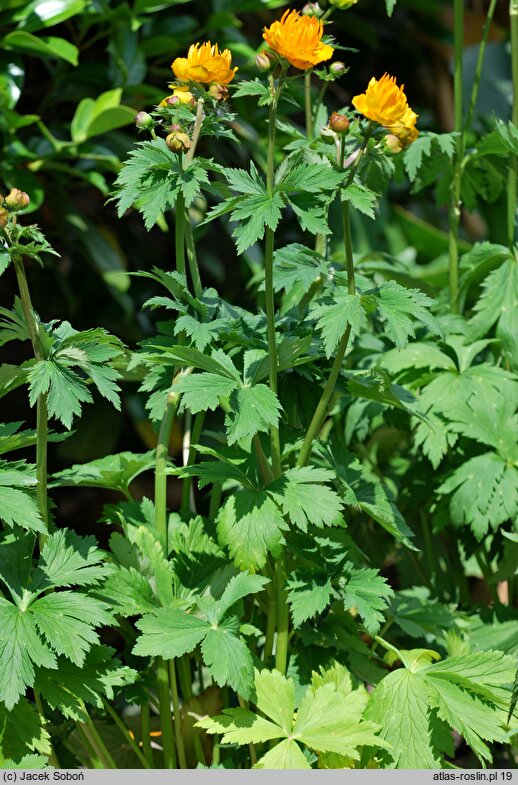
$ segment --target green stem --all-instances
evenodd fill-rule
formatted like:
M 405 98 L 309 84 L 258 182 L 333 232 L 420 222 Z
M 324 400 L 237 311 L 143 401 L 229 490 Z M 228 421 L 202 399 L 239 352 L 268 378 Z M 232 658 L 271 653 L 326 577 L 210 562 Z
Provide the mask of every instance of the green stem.
M 254 743 L 249 743 L 249 748 L 252 766 L 254 766 L 257 762 L 257 755 L 255 745 Z M 249 708 L 248 702 L 245 702 L 243 698 L 238 694 L 238 700 L 240 708 L 245 709 L 245 710 Z
M 185 200 L 182 192 L 180 191 L 177 198 L 175 220 L 175 252 L 176 270 L 180 275 L 185 275 Z
M 150 768 L 154 768 L 154 762 L 153 751 L 151 745 L 151 732 L 150 711 L 150 707 L 148 703 L 141 706 L 141 724 L 142 746 L 143 752 Z
M 510 0 L 510 19 L 511 41 L 512 72 L 513 92 L 513 99 L 512 122 L 518 128 L 518 0 Z M 508 231 L 508 240 L 511 250 L 515 244 L 517 192 L 518 166 L 518 156 L 512 155 L 509 169 L 508 190 L 508 207 L 507 211 Z
M 304 84 L 305 106 L 305 114 L 306 132 L 308 140 L 313 140 L 313 129 L 311 85 L 312 69 L 308 69 L 304 75 Z
M 272 655 L 273 649 L 277 617 L 277 606 L 274 588 L 271 583 L 266 586 L 266 595 L 268 599 L 268 607 L 265 636 L 265 642 L 263 652 L 263 662 L 267 662 Z
M 174 720 L 174 726 L 176 745 L 178 754 L 179 768 L 183 769 L 187 768 L 182 730 L 182 722 L 180 710 L 179 698 L 176 674 L 175 659 L 169 661 L 169 677 L 173 702 Z
M 220 505 L 222 494 L 222 483 L 214 483 L 212 487 L 210 495 L 209 510 L 209 521 L 215 521 Z
M 498 0 L 491 0 L 487 13 L 478 54 L 473 85 L 466 120 L 464 124 L 464 134 L 470 130 L 476 104 L 478 97 L 483 65 L 487 43 L 494 13 Z M 464 139 L 464 150 L 466 143 Z
M 146 768 L 151 768 L 151 766 L 128 729 L 117 713 L 106 699 L 103 697 L 103 703 L 106 710 L 109 715 L 115 723 L 126 741 L 143 766 Z
M 449 218 L 449 273 L 450 295 L 450 307 L 453 313 L 458 313 L 459 308 L 458 297 L 458 263 L 459 259 L 458 242 L 461 212 L 461 188 L 462 166 L 464 153 L 463 116 L 463 59 L 464 37 L 464 0 L 454 0 L 454 130 L 457 134 L 455 141 L 456 145 L 452 176 Z
M 499 601 L 497 590 L 492 578 L 492 573 L 483 544 L 480 550 L 476 551 L 475 556 L 481 571 L 488 590 L 494 603 L 498 605 Z
M 160 724 L 162 733 L 163 754 L 164 760 L 164 768 L 173 769 L 177 767 L 177 763 L 173 729 L 173 724 L 171 712 L 170 687 L 167 661 L 162 658 L 158 658 L 157 663 L 157 692 L 159 703 Z
M 106 769 L 116 769 L 117 767 L 110 753 L 101 738 L 85 707 L 83 705 L 83 710 L 86 715 L 87 719 L 86 723 L 78 722 L 95 753 Z
M 192 225 L 188 211 L 186 211 L 185 220 L 185 235 L 187 250 L 187 258 L 193 286 L 194 293 L 196 298 L 200 299 L 202 295 L 203 289 L 199 271 L 195 246 Z
M 103 769 L 105 766 L 92 745 L 89 738 L 84 729 L 84 726 L 80 722 L 76 722 L 76 729 L 90 760 L 91 767 L 95 769 Z
M 206 414 L 206 412 L 202 411 L 197 414 L 194 420 L 194 424 L 191 432 L 187 460 L 187 465 L 195 464 L 197 453 L 195 446 L 199 441 L 203 427 Z M 181 511 L 187 511 L 190 509 L 190 503 L 192 483 L 192 477 L 188 477 L 183 480 L 182 489 Z
M 36 461 L 37 489 L 37 502 L 40 515 L 48 530 L 47 472 L 48 419 L 47 402 L 47 394 L 40 394 L 37 399 L 37 422 Z M 44 354 L 39 335 L 39 326 L 34 313 L 23 260 L 21 257 L 14 257 L 13 261 L 24 314 L 34 354 L 37 361 L 44 361 Z M 40 548 L 44 545 L 46 539 L 44 535 L 40 535 Z
M 193 697 L 192 686 L 192 678 L 190 660 L 190 656 L 186 654 L 176 660 L 178 671 L 178 676 L 183 697 L 184 702 L 189 700 Z M 198 763 L 205 765 L 206 762 L 199 734 L 194 731 L 194 750 Z
M 310 456 L 313 442 L 319 432 L 326 415 L 339 375 L 351 333 L 351 325 L 348 324 L 345 332 L 338 346 L 333 364 L 326 384 L 303 442 L 297 461 L 297 466 L 302 467 L 306 465 Z M 348 293 L 354 295 L 356 291 L 353 253 L 350 222 L 350 210 L 348 200 L 342 200 L 342 211 L 346 265 L 348 280 Z M 370 124 L 366 132 L 363 143 L 353 164 L 344 187 L 347 189 L 352 182 L 366 149 L 374 126 Z M 345 140 L 342 136 L 339 159 L 339 165 L 342 169 L 344 162 Z
M 275 660 L 275 668 L 284 675 L 286 672 L 288 656 L 289 628 L 289 608 L 287 600 L 287 595 L 285 587 L 287 578 L 286 571 L 286 557 L 284 550 L 276 561 L 275 570 L 275 580 L 277 596 L 277 630 Z
M 155 469 L 155 526 L 166 557 L 168 553 L 167 512 L 167 476 L 166 471 L 171 431 L 179 400 L 177 393 L 169 392 L 165 410 L 160 427 L 156 452 Z
M 253 438 L 253 444 L 257 457 L 262 478 L 266 485 L 269 485 L 274 479 L 272 469 L 264 452 L 259 434 L 255 434 Z

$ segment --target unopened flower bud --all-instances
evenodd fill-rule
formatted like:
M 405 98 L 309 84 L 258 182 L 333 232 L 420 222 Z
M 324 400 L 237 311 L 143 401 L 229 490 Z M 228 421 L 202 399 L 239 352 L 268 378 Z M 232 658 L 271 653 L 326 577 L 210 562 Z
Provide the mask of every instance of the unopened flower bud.
M 323 10 L 320 6 L 318 2 L 307 2 L 305 6 L 302 9 L 301 14 L 304 16 L 314 16 L 318 18 L 323 15 Z
M 391 155 L 395 155 L 401 152 L 403 145 L 399 138 L 393 134 L 390 134 L 386 136 L 385 135 L 383 144 L 385 152 Z
M 177 152 L 184 151 L 188 150 L 191 146 L 191 141 L 188 135 L 182 132 L 178 131 L 174 131 L 166 137 L 166 143 L 170 150 Z
M 152 117 L 148 113 L 144 111 L 140 111 L 135 117 L 135 121 L 138 128 L 143 129 L 150 129 L 154 126 L 154 122 Z
M 173 95 L 168 97 L 165 100 L 165 104 L 169 106 L 175 106 L 180 104 L 180 100 L 177 96 Z
M 228 88 L 224 85 L 215 83 L 210 86 L 208 91 L 209 95 L 216 101 L 225 100 L 228 98 Z
M 346 10 L 348 9 L 358 2 L 358 0 L 329 0 L 330 4 L 342 10 Z
M 329 123 L 329 127 L 337 133 L 345 133 L 349 130 L 350 123 L 349 119 L 344 115 L 335 112 L 330 116 Z
M 256 66 L 259 71 L 265 72 L 269 71 L 274 61 L 274 57 L 270 53 L 266 51 L 261 51 L 256 55 L 255 62 Z
M 0 208 L 0 228 L 4 228 L 7 225 L 8 221 L 8 212 L 5 208 L 1 207 Z
M 29 196 L 24 192 L 16 188 L 12 188 L 9 194 L 5 198 L 5 203 L 10 209 L 15 210 L 21 210 L 25 208 L 29 205 L 30 201 Z
M 348 70 L 346 64 L 340 61 L 336 61 L 329 66 L 329 70 L 332 75 L 336 76 L 340 76 L 344 74 Z

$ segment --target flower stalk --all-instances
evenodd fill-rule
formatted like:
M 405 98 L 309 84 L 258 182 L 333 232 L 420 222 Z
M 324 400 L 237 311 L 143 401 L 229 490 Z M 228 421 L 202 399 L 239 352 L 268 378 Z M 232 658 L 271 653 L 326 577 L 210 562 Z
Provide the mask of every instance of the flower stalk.
M 453 167 L 450 199 L 449 220 L 449 268 L 450 306 L 452 313 L 458 313 L 459 308 L 458 297 L 458 269 L 459 253 L 458 248 L 461 211 L 461 188 L 462 166 L 464 155 L 463 98 L 463 59 L 464 37 L 464 0 L 454 0 L 454 130 L 457 134 L 455 142 L 456 146 Z

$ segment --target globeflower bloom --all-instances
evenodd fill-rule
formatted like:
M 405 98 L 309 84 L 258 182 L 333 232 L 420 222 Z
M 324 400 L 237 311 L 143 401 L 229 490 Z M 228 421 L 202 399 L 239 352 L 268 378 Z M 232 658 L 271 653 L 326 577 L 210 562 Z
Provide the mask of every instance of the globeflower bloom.
M 274 22 L 269 28 L 265 28 L 263 36 L 271 49 L 295 67 L 301 70 L 306 70 L 313 67 L 322 62 L 330 59 L 334 51 L 333 47 L 321 41 L 324 29 L 322 21 L 315 16 L 302 16 L 296 11 L 287 10 L 279 21 Z
M 184 103 L 194 105 L 195 101 L 194 95 L 190 91 L 187 85 L 181 85 L 169 84 L 169 88 L 173 89 L 173 93 L 165 98 L 160 102 L 159 106 L 164 107 L 173 104 Z M 169 100 L 171 99 L 177 99 L 175 100 Z
M 224 85 L 228 84 L 233 78 L 238 68 L 231 68 L 231 52 L 227 49 L 220 52 L 217 44 L 211 45 L 210 41 L 201 45 L 197 43 L 189 47 L 187 58 L 176 58 L 172 63 L 171 67 L 176 77 L 183 82 L 194 82 L 208 84 L 215 82 Z
M 415 140 L 419 134 L 415 126 L 418 116 L 409 106 L 404 90 L 404 86 L 398 87 L 394 77 L 385 74 L 379 81 L 372 77 L 365 93 L 354 97 L 352 102 L 355 108 L 366 117 L 386 128 L 406 146 Z

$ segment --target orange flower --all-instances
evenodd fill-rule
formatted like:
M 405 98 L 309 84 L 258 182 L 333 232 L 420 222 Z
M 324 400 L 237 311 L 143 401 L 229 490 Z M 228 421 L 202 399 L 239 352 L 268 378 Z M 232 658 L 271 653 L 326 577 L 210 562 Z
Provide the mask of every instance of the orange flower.
M 176 58 L 172 63 L 171 67 L 176 77 L 181 81 L 208 84 L 215 82 L 225 85 L 231 82 L 238 68 L 231 68 L 231 52 L 227 49 L 220 52 L 217 44 L 213 45 L 209 41 L 201 45 L 197 43 L 190 47 L 186 58 Z
M 385 127 L 406 146 L 415 140 L 419 133 L 415 126 L 418 115 L 409 107 L 404 90 L 404 86 L 398 87 L 394 77 L 385 74 L 379 81 L 372 77 L 365 93 L 354 97 L 352 103 L 356 109 L 369 119 Z
M 274 22 L 270 27 L 264 30 L 263 36 L 271 49 L 295 67 L 301 70 L 306 70 L 332 57 L 334 50 L 330 45 L 322 43 L 323 27 L 322 21 L 313 16 L 302 16 L 296 11 L 287 10 L 279 21 Z

